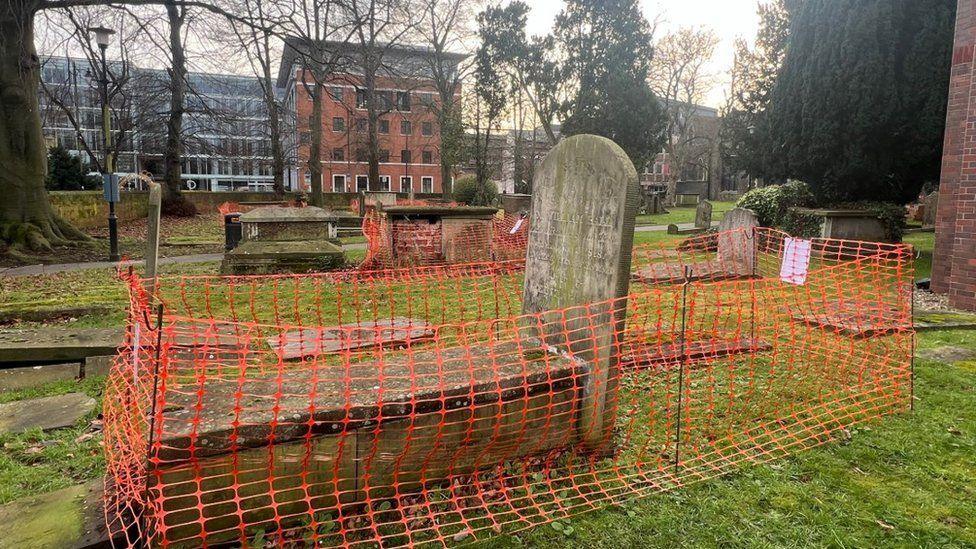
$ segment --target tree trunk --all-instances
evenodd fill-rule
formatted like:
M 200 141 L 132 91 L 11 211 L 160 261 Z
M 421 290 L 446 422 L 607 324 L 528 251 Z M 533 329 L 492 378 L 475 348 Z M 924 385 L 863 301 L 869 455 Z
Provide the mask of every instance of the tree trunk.
M 69 241 L 88 240 L 86 236 L 58 217 L 51 207 L 45 187 L 47 151 L 43 134 L 38 102 L 39 74 L 40 65 L 34 45 L 33 16 L 39 5 L 36 0 L 7 0 L 7 7 L 0 9 L 0 195 L 0 238 L 12 245 L 15 251 L 19 249 L 38 251 L 48 250 L 52 244 L 63 244 Z
M 173 0 L 169 0 L 166 4 L 168 20 L 170 26 L 169 39 L 172 58 L 172 65 L 169 72 L 171 97 L 169 115 L 167 125 L 167 138 L 164 156 L 164 167 L 165 175 L 163 189 L 162 210 L 164 214 L 188 217 L 197 214 L 196 209 L 183 195 L 181 191 L 182 135 L 182 124 L 185 107 L 185 94 L 186 62 L 182 39 L 182 30 L 186 8 L 178 8 Z
M 379 183 L 379 149 L 378 128 L 379 116 L 376 103 L 377 99 L 376 94 L 375 70 L 369 60 L 364 65 L 364 84 L 366 91 L 367 122 L 367 153 L 369 182 L 371 189 L 380 190 Z
M 322 114 L 322 100 L 324 89 L 319 74 L 314 77 L 315 82 L 312 89 L 312 111 L 310 123 L 310 137 L 309 170 L 311 183 L 311 205 L 323 208 L 324 202 L 322 183 L 322 170 L 321 151 L 323 127 Z

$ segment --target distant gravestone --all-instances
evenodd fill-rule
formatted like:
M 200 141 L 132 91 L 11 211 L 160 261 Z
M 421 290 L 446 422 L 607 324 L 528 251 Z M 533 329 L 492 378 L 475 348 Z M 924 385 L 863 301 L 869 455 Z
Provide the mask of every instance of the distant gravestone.
M 925 197 L 923 201 L 923 214 L 922 221 L 923 227 L 934 227 L 935 225 L 939 199 L 939 191 L 934 191 Z
M 726 213 L 719 225 L 718 244 L 718 258 L 724 269 L 740 274 L 754 274 L 756 250 L 755 233 L 754 229 L 759 226 L 758 216 L 751 210 L 740 208 L 734 208 Z
M 560 142 L 544 159 L 534 178 L 531 219 L 526 259 L 523 312 L 540 315 L 541 324 L 530 329 L 548 345 L 572 352 L 574 356 L 587 362 L 590 371 L 585 381 L 580 415 L 579 432 L 584 444 L 594 449 L 605 446 L 611 433 L 618 367 L 612 348 L 615 330 L 622 330 L 629 286 L 634 227 L 640 196 L 637 172 L 625 152 L 611 140 L 594 135 L 577 135 Z
M 695 228 L 706 229 L 711 228 L 713 208 L 712 203 L 706 200 L 699 203 L 696 209 L 695 224 Z

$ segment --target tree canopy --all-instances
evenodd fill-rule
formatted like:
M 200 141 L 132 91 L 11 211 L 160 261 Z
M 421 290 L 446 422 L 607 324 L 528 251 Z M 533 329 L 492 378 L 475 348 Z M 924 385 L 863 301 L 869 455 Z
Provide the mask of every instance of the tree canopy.
M 878 199 L 906 202 L 915 197 L 923 184 L 939 178 L 953 31 L 955 0 L 805 0 L 788 4 L 790 17 L 783 61 L 769 96 L 765 120 L 760 121 L 763 176 L 804 180 L 822 203 Z
M 625 150 L 636 166 L 642 167 L 660 150 L 665 117 L 659 102 L 648 83 L 653 55 L 653 33 L 636 0 L 567 0 L 563 11 L 557 16 L 553 35 L 556 47 L 563 55 L 561 77 L 575 84 L 575 88 L 561 108 L 562 132 L 566 136 L 585 133 L 599 135 L 612 139 Z

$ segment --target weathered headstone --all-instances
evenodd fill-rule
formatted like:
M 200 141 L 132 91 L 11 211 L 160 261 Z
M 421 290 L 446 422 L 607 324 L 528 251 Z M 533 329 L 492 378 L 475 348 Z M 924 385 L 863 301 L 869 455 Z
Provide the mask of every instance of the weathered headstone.
M 588 364 L 589 373 L 584 382 L 579 429 L 583 442 L 593 450 L 606 446 L 612 427 L 618 367 L 613 350 L 615 331 L 622 331 L 629 286 L 635 217 L 640 197 L 637 172 L 625 152 L 609 139 L 591 135 L 577 135 L 562 141 L 546 156 L 534 177 L 531 217 L 533 221 L 529 234 L 525 273 L 523 312 L 540 315 L 541 323 L 531 330 L 547 344 L 568 351 Z
M 704 200 L 698 204 L 696 209 L 695 224 L 696 228 L 706 229 L 711 228 L 713 208 L 711 202 Z
M 939 191 L 934 191 L 925 197 L 923 204 L 923 216 L 922 223 L 923 227 L 934 227 L 935 225 L 939 199 Z
M 726 213 L 719 225 L 718 242 L 718 258 L 724 269 L 741 274 L 754 273 L 756 253 L 755 228 L 759 226 L 758 216 L 751 210 L 740 208 L 734 208 Z

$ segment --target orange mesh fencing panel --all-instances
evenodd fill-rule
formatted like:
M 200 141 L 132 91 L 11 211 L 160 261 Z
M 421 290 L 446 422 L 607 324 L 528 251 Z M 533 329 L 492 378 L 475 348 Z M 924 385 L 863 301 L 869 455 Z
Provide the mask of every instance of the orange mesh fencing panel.
M 524 260 L 294 276 L 161 278 L 152 301 L 137 277 L 129 275 L 132 303 L 127 343 L 110 376 L 105 398 L 109 525 L 129 546 L 144 541 L 161 548 L 230 545 L 344 546 L 351 547 L 446 546 L 520 530 L 649 493 L 670 490 L 830 441 L 838 432 L 854 424 L 910 408 L 912 395 L 911 254 L 909 246 L 822 240 L 796 240 L 776 231 L 755 229 L 698 237 L 674 247 L 637 247 L 628 297 L 529 315 L 521 314 Z

